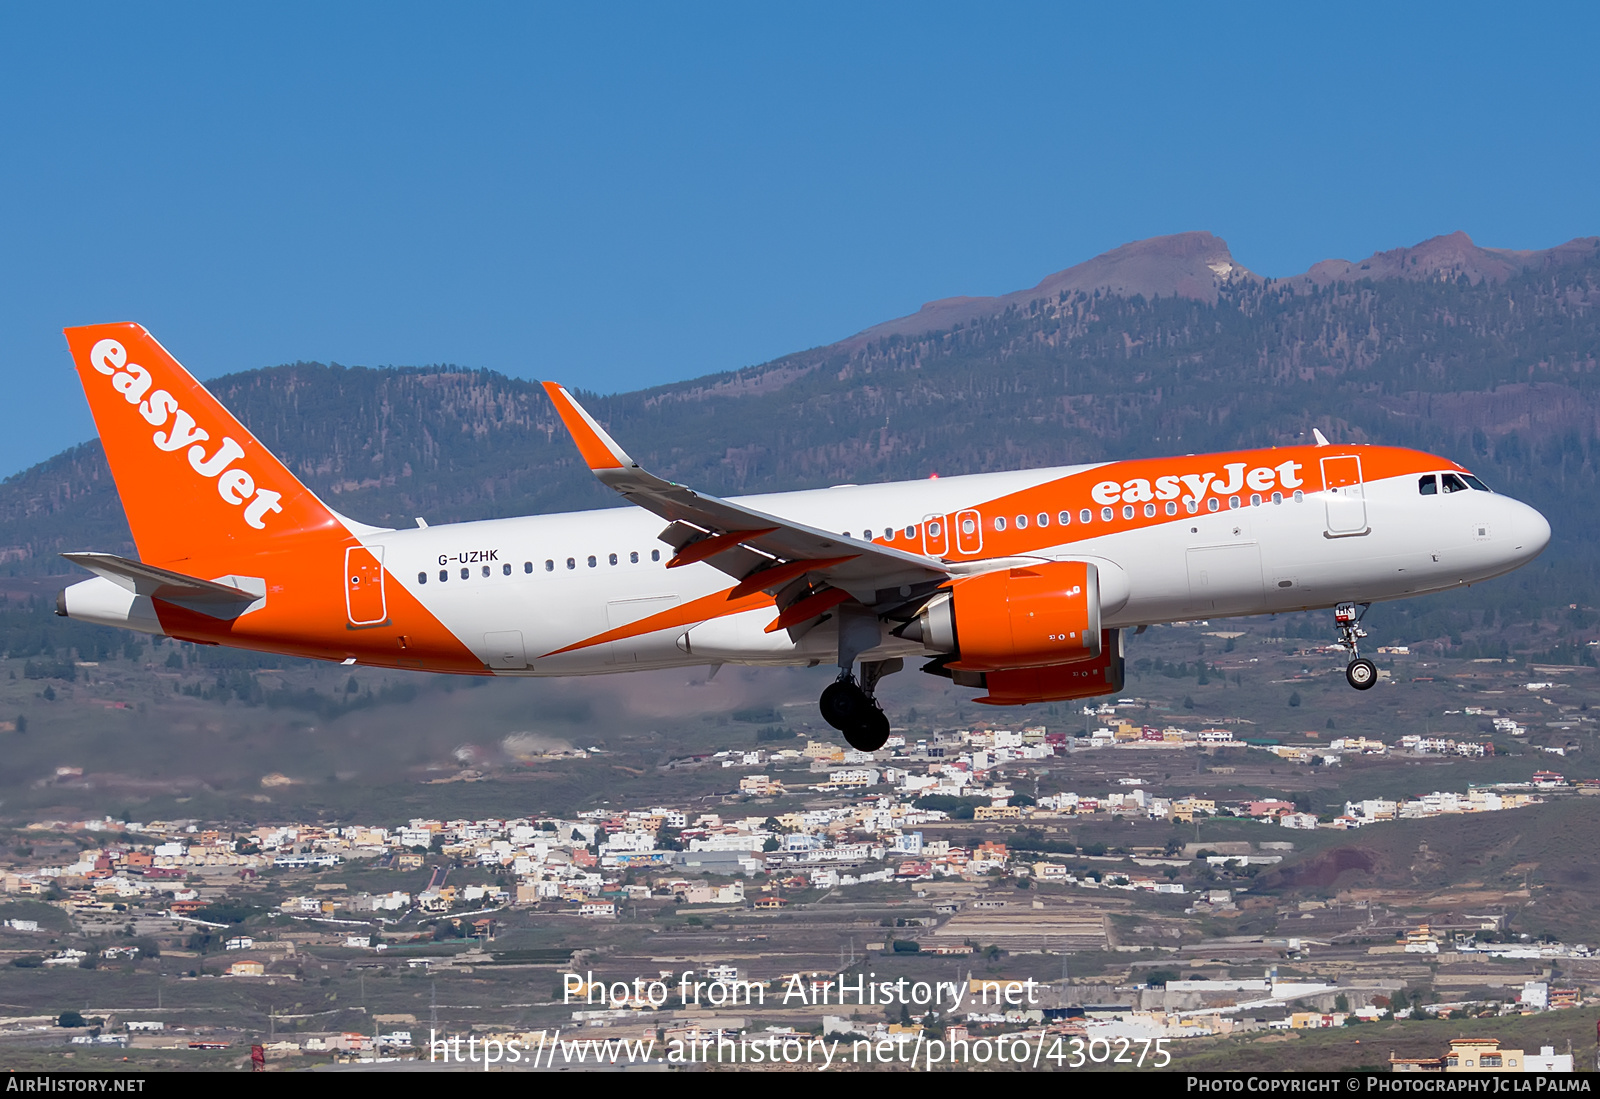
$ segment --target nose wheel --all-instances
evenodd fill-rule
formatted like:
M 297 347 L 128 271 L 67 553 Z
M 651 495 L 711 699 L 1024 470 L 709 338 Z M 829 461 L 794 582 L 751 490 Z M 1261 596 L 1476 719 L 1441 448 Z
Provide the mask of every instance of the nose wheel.
M 828 724 L 841 731 L 852 748 L 864 752 L 873 752 L 883 747 L 890 734 L 889 720 L 870 690 L 882 675 L 898 670 L 901 660 L 863 663 L 862 671 L 869 684 L 865 688 L 847 669 L 822 693 L 819 704 L 821 715 Z
M 1378 671 L 1374 662 L 1360 656 L 1358 647 L 1360 639 L 1369 636 L 1359 623 L 1371 604 L 1341 603 L 1334 608 L 1339 637 L 1337 644 L 1348 652 L 1350 657 L 1346 670 L 1346 678 L 1350 686 L 1358 690 L 1367 690 L 1373 687 L 1378 679 Z
M 1347 664 L 1346 673 L 1347 682 L 1357 690 L 1369 690 L 1376 682 L 1378 677 L 1377 668 L 1373 662 L 1365 658 L 1359 658 Z

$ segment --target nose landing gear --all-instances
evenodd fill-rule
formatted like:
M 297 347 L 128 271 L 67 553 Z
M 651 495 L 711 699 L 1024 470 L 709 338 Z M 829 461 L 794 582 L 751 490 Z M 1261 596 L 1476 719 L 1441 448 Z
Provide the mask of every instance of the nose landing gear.
M 1368 635 L 1359 623 L 1371 604 L 1340 603 L 1335 608 L 1336 623 L 1339 633 L 1338 645 L 1346 650 L 1351 655 L 1345 673 L 1348 684 L 1358 690 L 1367 690 L 1374 686 L 1378 679 L 1378 671 L 1374 662 L 1359 656 L 1358 641 Z

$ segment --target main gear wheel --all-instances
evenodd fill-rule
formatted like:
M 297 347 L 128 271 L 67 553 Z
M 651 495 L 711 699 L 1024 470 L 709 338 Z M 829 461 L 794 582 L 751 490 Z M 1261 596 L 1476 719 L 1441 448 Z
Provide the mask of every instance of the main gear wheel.
M 873 752 L 883 747 L 889 737 L 890 729 L 889 721 L 876 700 L 855 681 L 853 676 L 840 678 L 823 691 L 819 706 L 823 718 L 833 727 L 841 731 L 852 748 L 864 752 Z

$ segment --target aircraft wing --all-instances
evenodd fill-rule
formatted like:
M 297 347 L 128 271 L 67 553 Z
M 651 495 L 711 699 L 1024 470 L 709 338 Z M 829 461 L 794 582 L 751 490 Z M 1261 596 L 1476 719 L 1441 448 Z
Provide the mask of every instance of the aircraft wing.
M 780 609 L 802 613 L 804 600 L 828 601 L 824 587 L 836 588 L 865 605 L 881 610 L 919 601 L 951 577 L 953 571 L 940 560 L 825 531 L 690 489 L 643 470 L 558 383 L 544 382 L 544 386 L 589 467 L 599 479 L 630 502 L 670 521 L 659 537 L 677 550 L 668 568 L 703 560 L 739 581 L 731 597 L 762 591 L 775 593 Z M 781 617 L 773 626 L 794 624 Z

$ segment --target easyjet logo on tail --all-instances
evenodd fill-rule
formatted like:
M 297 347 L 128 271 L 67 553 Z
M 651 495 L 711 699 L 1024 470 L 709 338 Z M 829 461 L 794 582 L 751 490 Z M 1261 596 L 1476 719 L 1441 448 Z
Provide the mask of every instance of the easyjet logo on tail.
M 151 436 L 156 449 L 171 453 L 186 448 L 188 463 L 196 473 L 214 481 L 218 494 L 228 504 L 243 508 L 244 521 L 255 530 L 265 529 L 266 514 L 281 512 L 281 493 L 257 486 L 251 473 L 233 464 L 246 456 L 238 441 L 225 435 L 209 455 L 205 444 L 211 439 L 208 432 L 197 425 L 192 415 L 181 408 L 177 399 L 164 388 L 150 392 L 155 380 L 144 366 L 129 362 L 125 347 L 115 339 L 105 338 L 94 344 L 88 359 L 95 370 L 111 379 L 111 386 L 151 425 L 160 429 Z

